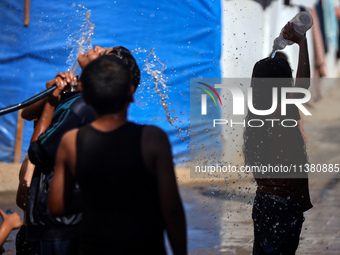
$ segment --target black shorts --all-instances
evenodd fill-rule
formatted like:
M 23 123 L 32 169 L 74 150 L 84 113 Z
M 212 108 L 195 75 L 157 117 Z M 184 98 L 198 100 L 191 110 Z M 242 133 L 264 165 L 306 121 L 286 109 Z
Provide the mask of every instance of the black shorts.
M 288 196 L 287 197 L 275 195 L 270 195 L 262 193 L 257 193 L 254 200 L 252 217 L 254 222 L 254 240 L 253 255 L 271 254 L 294 255 L 299 243 L 299 239 L 302 227 L 302 223 L 304 222 L 303 212 L 297 202 Z

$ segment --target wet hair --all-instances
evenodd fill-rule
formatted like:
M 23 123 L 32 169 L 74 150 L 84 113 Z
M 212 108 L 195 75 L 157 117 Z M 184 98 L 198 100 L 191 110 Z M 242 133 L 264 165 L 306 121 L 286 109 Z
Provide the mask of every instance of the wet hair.
M 256 109 L 260 110 L 264 110 L 269 109 L 272 105 L 272 99 L 273 87 L 278 88 L 278 103 L 282 102 L 281 101 L 281 87 L 292 87 L 293 85 L 292 71 L 289 64 L 286 59 L 280 58 L 273 58 L 269 57 L 259 61 L 254 65 L 251 82 L 251 85 L 253 93 L 253 104 Z
M 93 107 L 95 111 L 98 115 L 102 115 L 115 113 L 121 110 L 129 100 L 128 95 L 131 83 L 129 67 L 118 57 L 114 55 L 103 55 L 92 61 L 85 67 L 80 78 L 83 86 L 83 96 L 86 102 Z
M 281 116 L 280 111 L 280 104 L 277 109 L 271 116 L 263 116 L 257 115 L 248 110 L 245 122 L 247 124 L 249 120 L 256 119 L 262 120 L 265 124 L 261 127 L 253 127 L 246 125 L 243 135 L 243 152 L 245 165 L 259 165 L 270 164 L 275 165 L 288 163 L 290 161 L 299 161 L 303 164 L 308 162 L 305 144 L 303 137 L 300 130 L 299 126 L 286 128 L 280 125 L 279 120 L 272 128 L 272 122 L 264 121 L 267 119 L 279 119 L 280 121 L 284 118 L 291 119 L 299 119 L 299 113 L 297 107 L 292 105 L 287 110 L 288 116 Z M 255 109 L 262 110 L 268 110 L 272 105 L 272 91 L 273 87 L 278 87 L 278 105 L 281 101 L 281 87 L 293 87 L 292 71 L 289 64 L 286 59 L 280 58 L 266 58 L 257 62 L 254 66 L 252 76 L 251 85 L 253 92 L 253 104 Z M 295 155 L 293 155 L 291 150 L 281 144 L 289 145 L 294 148 Z
M 113 54 L 117 56 L 122 59 L 123 62 L 129 67 L 131 78 L 131 83 L 137 88 L 140 82 L 140 70 L 136 62 L 135 58 L 134 58 L 129 50 L 122 46 L 120 46 L 115 48 L 108 54 Z
M 287 62 L 288 60 L 288 56 L 283 52 L 276 52 L 274 59 L 275 58 L 281 58 L 286 60 Z M 270 54 L 270 58 L 271 56 L 273 54 Z
M 292 78 L 292 71 L 288 62 L 287 59 L 279 57 L 275 58 L 268 57 L 259 61 L 255 64 L 253 69 L 252 78 Z

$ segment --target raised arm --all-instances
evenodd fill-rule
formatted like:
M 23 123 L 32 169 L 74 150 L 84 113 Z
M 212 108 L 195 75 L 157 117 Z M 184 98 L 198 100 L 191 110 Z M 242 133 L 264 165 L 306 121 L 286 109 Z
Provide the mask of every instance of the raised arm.
M 21 114 L 21 117 L 26 120 L 31 121 L 39 119 L 43 110 L 46 100 L 46 98 L 44 98 L 24 108 Z
M 60 73 L 62 72 L 58 73 L 54 80 L 48 82 L 51 86 L 55 84 L 57 85 L 57 87 L 55 91 L 45 99 L 45 104 L 44 102 L 43 110 L 41 114 L 37 125 L 34 130 L 34 132 L 31 139 L 31 143 L 36 141 L 41 134 L 46 130 L 51 123 L 53 115 L 55 108 L 58 103 L 60 95 L 67 85 L 70 84 L 74 83 L 74 79 L 76 79 L 76 76 L 71 72 Z M 41 103 L 39 100 L 37 103 Z
M 307 39 L 305 35 L 302 35 L 295 31 L 294 26 L 293 28 L 293 23 L 288 22 L 286 26 L 284 28 L 283 34 L 284 38 L 294 42 L 299 45 L 299 55 L 298 64 L 295 87 L 299 87 L 303 88 L 308 89 L 310 85 L 310 67 L 308 50 Z
M 46 98 L 44 98 L 24 108 L 21 114 L 22 118 L 26 120 L 32 121 L 33 120 L 38 120 L 40 117 L 43 111 L 45 103 L 46 103 Z M 51 80 L 46 83 L 46 87 L 47 89 L 51 87 L 56 84 L 56 79 L 52 79 L 54 80 Z
M 24 108 L 21 114 L 22 118 L 30 121 L 39 119 L 43 110 L 45 102 L 46 102 L 46 98 L 44 98 Z M 49 80 L 46 84 L 46 87 L 47 89 L 54 85 L 55 84 L 55 80 L 54 79 L 50 81 Z
M 143 154 L 145 161 L 150 170 L 155 173 L 157 177 L 161 209 L 165 222 L 167 232 L 174 255 L 183 255 L 187 254 L 186 239 L 186 227 L 185 216 L 178 189 L 172 160 L 171 149 L 167 136 L 161 129 L 153 126 L 148 126 L 144 128 L 142 142 Z

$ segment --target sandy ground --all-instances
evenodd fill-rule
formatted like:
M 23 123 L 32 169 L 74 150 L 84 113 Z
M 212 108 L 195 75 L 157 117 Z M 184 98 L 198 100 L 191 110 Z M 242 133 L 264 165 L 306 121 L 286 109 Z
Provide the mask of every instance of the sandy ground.
M 255 185 L 251 178 L 207 179 L 191 179 L 189 169 L 184 168 L 176 168 L 176 174 L 186 212 L 188 229 L 188 242 L 190 254 L 194 255 L 213 254 L 251 254 L 253 235 L 253 229 L 251 217 L 251 211 Z M 304 224 L 299 247 L 297 254 L 340 254 L 340 221 L 338 217 L 340 210 L 340 202 L 338 198 L 340 194 L 340 182 L 339 176 L 333 175 L 312 176 L 310 180 L 310 189 L 314 208 L 306 213 L 306 220 Z M 313 116 L 304 119 L 304 129 L 308 138 L 307 147 L 311 162 L 316 164 L 325 163 L 340 163 L 340 107 L 340 84 L 336 84 L 333 88 L 325 94 L 324 98 L 319 102 L 310 104 L 309 109 Z M 9 164 L 0 162 L 0 209 L 11 209 L 22 214 L 15 204 L 15 197 L 18 184 L 18 174 L 21 164 Z M 14 243 L 16 231 L 13 231 L 4 246 L 7 254 L 15 254 Z

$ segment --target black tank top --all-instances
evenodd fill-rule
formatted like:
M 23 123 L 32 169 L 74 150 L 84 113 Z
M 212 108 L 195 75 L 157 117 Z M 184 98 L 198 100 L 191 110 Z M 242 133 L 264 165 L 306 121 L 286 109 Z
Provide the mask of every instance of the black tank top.
M 164 229 L 159 200 L 156 176 L 150 173 L 146 167 L 143 158 L 141 148 L 141 139 L 144 126 L 128 122 L 112 132 L 101 132 L 89 126 L 80 129 L 77 136 L 77 157 L 76 176 L 83 194 L 84 204 L 83 219 L 81 223 L 81 254 L 165 254 L 163 234 Z

